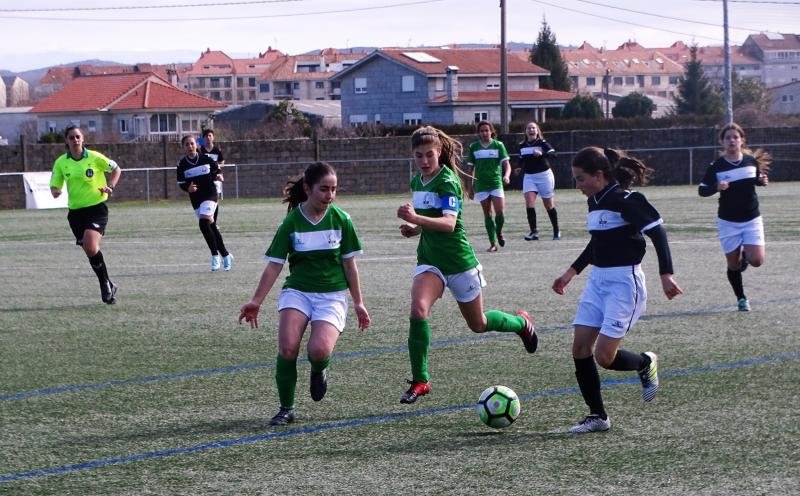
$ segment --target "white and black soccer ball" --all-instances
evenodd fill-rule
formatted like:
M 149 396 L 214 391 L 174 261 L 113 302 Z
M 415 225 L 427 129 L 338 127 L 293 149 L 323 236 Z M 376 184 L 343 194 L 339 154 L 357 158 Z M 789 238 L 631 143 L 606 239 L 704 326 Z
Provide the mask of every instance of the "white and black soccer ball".
M 517 395 L 511 388 L 500 385 L 496 385 L 487 388 L 482 392 L 476 406 L 479 417 L 483 423 L 490 427 L 498 429 L 507 427 L 513 423 L 520 414 L 521 404 Z

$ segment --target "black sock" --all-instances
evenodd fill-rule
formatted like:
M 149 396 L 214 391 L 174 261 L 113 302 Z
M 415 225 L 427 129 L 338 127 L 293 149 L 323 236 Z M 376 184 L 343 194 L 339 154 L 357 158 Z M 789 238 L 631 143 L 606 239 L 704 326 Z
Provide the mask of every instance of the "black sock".
M 530 230 L 530 232 L 537 232 L 537 224 L 536 213 L 535 208 L 531 207 L 527 207 L 526 210 L 527 214 L 527 218 Z
M 601 392 L 601 387 L 599 375 L 593 355 L 588 357 L 581 359 L 574 359 L 575 365 L 575 373 L 579 388 L 586 404 L 590 408 L 590 413 L 598 415 L 603 419 L 607 419 L 607 415 L 604 408 Z
M 212 223 L 207 219 L 200 218 L 199 221 L 199 227 L 202 234 L 210 250 L 212 255 L 218 255 L 218 250 L 216 242 L 216 237 L 212 228 Z
M 107 272 L 107 269 L 102 252 L 98 251 L 94 256 L 88 257 L 89 262 L 99 281 L 101 285 L 109 280 Z
M 745 298 L 743 287 L 742 274 L 740 270 L 733 270 L 727 269 L 727 277 L 735 295 L 739 299 Z
M 547 213 L 550 219 L 553 229 L 554 234 L 558 234 L 559 230 L 558 223 L 558 219 L 557 212 L 555 207 L 551 208 L 553 209 L 547 210 Z
M 619 348 L 615 358 L 608 368 L 610 370 L 621 371 L 640 370 L 649 364 L 650 358 L 642 354 L 638 354 Z
M 215 242 L 218 249 L 220 253 L 223 257 L 230 255 L 224 244 L 221 234 L 218 229 L 216 222 L 211 224 L 211 228 L 214 234 L 215 238 Z

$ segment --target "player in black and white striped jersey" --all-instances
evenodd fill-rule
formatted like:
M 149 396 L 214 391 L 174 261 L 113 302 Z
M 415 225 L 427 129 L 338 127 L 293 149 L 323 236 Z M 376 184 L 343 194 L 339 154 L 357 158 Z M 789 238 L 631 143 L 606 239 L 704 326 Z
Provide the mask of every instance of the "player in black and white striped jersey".
M 768 174 L 771 157 L 761 149 L 751 152 L 745 145 L 745 133 L 739 125 L 731 123 L 720 129 L 719 138 L 724 153 L 709 165 L 697 190 L 700 196 L 707 197 L 719 192 L 719 202 L 717 223 L 720 242 L 727 262 L 727 278 L 738 300 L 738 311 L 750 311 L 750 304 L 743 290 L 742 272 L 750 265 L 757 267 L 765 262 L 765 242 L 763 222 L 760 212 L 756 186 L 766 186 L 768 182 Z

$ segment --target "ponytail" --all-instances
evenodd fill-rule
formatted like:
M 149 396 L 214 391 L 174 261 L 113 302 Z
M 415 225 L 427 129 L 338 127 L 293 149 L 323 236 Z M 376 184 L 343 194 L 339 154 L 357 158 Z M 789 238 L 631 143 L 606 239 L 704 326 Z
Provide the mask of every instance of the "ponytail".
M 576 154 L 571 165 L 591 174 L 602 171 L 606 178 L 616 180 L 623 189 L 628 189 L 632 184 L 646 185 L 654 170 L 645 165 L 641 160 L 629 156 L 620 150 L 609 148 L 585 147 Z

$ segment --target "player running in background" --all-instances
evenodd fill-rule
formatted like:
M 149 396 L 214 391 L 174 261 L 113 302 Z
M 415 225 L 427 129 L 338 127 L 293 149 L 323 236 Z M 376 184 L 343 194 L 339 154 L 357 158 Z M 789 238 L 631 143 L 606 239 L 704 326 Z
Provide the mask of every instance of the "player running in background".
M 222 267 L 224 271 L 231 271 L 234 256 L 226 249 L 223 239 L 215 221 L 218 196 L 214 182 L 219 174 L 219 168 L 216 162 L 207 155 L 199 153 L 195 138 L 188 134 L 180 140 L 186 154 L 180 160 L 177 166 L 177 181 L 180 188 L 189 193 L 190 200 L 198 220 L 200 230 L 211 253 L 211 271 L 216 272 Z
M 768 185 L 768 174 L 771 156 L 759 149 L 752 153 L 745 145 L 745 133 L 739 125 L 731 123 L 720 129 L 719 140 L 723 147 L 723 154 L 709 165 L 699 186 L 698 191 L 700 196 L 707 197 L 719 192 L 719 200 L 717 224 L 719 238 L 727 263 L 727 278 L 737 299 L 738 311 L 750 311 L 750 304 L 744 292 L 742 274 L 748 265 L 761 266 L 765 260 L 765 242 L 763 222 L 759 209 L 759 203 L 755 187 Z
M 524 139 L 519 145 L 519 168 L 515 169 L 515 174 L 524 173 L 523 180 L 523 193 L 525 198 L 527 218 L 530 230 L 529 234 L 523 238 L 528 241 L 539 240 L 538 235 L 535 202 L 537 195 L 541 196 L 543 204 L 549 217 L 553 230 L 553 240 L 560 240 L 560 234 L 557 213 L 554 200 L 555 180 L 548 159 L 555 157 L 555 151 L 544 138 L 538 125 L 534 122 L 529 122 L 526 126 Z
M 223 184 L 224 178 L 222 170 L 225 164 L 225 159 L 221 148 L 214 143 L 215 138 L 213 129 L 207 128 L 202 131 L 203 140 L 202 144 L 198 146 L 198 152 L 209 157 L 216 162 L 220 170 L 214 182 L 218 197 L 218 201 L 223 198 Z M 214 219 L 216 222 L 218 210 L 216 210 Z
M 572 351 L 579 388 L 589 409 L 589 415 L 568 430 L 572 433 L 584 433 L 609 430 L 611 424 L 603 403 L 600 380 L 596 363 L 606 369 L 620 371 L 637 371 L 643 387 L 642 396 L 645 402 L 652 401 L 659 387 L 656 353 L 635 353 L 619 348 L 623 339 L 645 310 L 647 295 L 644 274 L 639 266 L 647 248 L 642 233 L 650 237 L 656 251 L 663 290 L 669 300 L 683 292 L 674 280 L 670 251 L 660 215 L 641 193 L 627 190 L 634 183 L 645 185 L 651 170 L 637 159 L 631 158 L 616 150 L 587 147 L 578 152 L 572 161 L 572 171 L 577 186 L 588 198 L 587 226 L 592 238 L 581 254 L 564 273 L 554 281 L 552 288 L 557 294 L 563 294 L 569 282 L 589 264 L 594 265 L 580 300 L 574 321 L 574 335 Z
M 106 202 L 120 179 L 121 170 L 115 162 L 98 152 L 85 148 L 83 134 L 78 126 L 70 125 L 64 132 L 67 152 L 56 159 L 54 163 L 50 184 L 51 195 L 57 199 L 62 193 L 62 187 L 66 184 L 68 196 L 68 221 L 76 240 L 76 244 L 82 247 L 100 284 L 102 301 L 107 304 L 116 304 L 117 286 L 110 281 L 105 261 L 99 246 L 108 222 L 108 210 Z
M 492 252 L 505 245 L 505 239 L 502 232 L 505 220 L 504 215 L 505 206 L 503 185 L 510 183 L 510 159 L 504 144 L 496 139 L 496 133 L 492 124 L 487 121 L 480 121 L 476 127 L 479 140 L 470 144 L 468 154 L 468 163 L 473 169 L 473 180 L 466 185 L 469 198 L 473 198 L 480 203 L 483 210 L 485 227 L 489 238 L 490 244 L 488 251 Z
M 334 347 L 344 329 L 348 306 L 347 295 L 349 291 L 357 317 L 359 329 L 366 330 L 370 324 L 370 317 L 362 299 L 359 275 L 355 257 L 362 253 L 361 244 L 350 216 L 334 204 L 337 188 L 337 177 L 334 169 L 327 163 L 318 162 L 308 167 L 301 178 L 289 182 L 285 188 L 284 202 L 288 203 L 288 213 L 279 227 L 265 255 L 267 263 L 252 299 L 240 308 L 239 323 L 245 320 L 253 328 L 258 327 L 259 307 L 275 283 L 288 258 L 290 272 L 278 298 L 279 325 L 278 332 L 278 352 L 275 375 L 280 403 L 279 411 L 270 421 L 270 425 L 284 425 L 295 421 L 295 394 L 297 378 L 297 360 L 303 335 L 310 321 L 311 330 L 307 346 L 308 359 L 311 365 L 310 392 L 312 400 L 319 401 L 325 396 L 327 389 L 328 368 Z
M 536 351 L 538 339 L 528 313 L 520 309 L 516 316 L 495 310 L 484 311 L 481 287 L 485 286 L 481 267 L 466 236 L 461 215 L 463 196 L 459 165 L 462 144 L 434 127 L 423 127 L 412 133 L 411 142 L 415 163 L 419 171 L 411 180 L 412 202 L 400 206 L 396 215 L 406 222 L 399 227 L 403 237 L 420 236 L 417 252 L 417 264 L 412 281 L 410 319 L 408 344 L 412 375 L 409 389 L 401 396 L 400 403 L 414 403 L 418 397 L 431 392 L 427 362 L 431 334 L 428 319 L 432 306 L 442 295 L 446 287 L 450 289 L 469 328 L 476 333 L 491 331 L 518 333 L 527 351 L 532 354 Z

